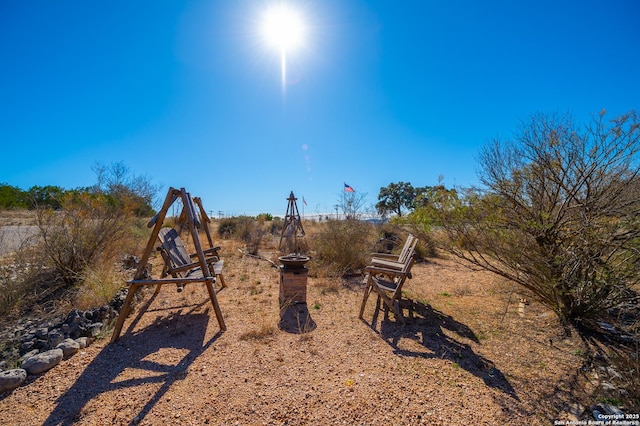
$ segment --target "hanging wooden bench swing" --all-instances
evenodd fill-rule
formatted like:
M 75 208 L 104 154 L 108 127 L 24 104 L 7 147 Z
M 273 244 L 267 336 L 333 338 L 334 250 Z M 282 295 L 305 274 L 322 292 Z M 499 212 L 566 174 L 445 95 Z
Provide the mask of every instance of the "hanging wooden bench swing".
M 219 247 L 214 247 L 208 224 L 210 220 L 206 214 L 198 197 L 193 198 L 184 188 L 177 190 L 170 187 L 163 205 L 159 212 L 150 221 L 147 226 L 154 227 L 133 279 L 127 282 L 129 286 L 128 293 L 117 319 L 111 340 L 113 343 L 119 338 L 124 322 L 129 314 L 134 296 L 139 288 L 145 286 L 156 286 L 155 294 L 159 292 L 161 286 L 165 284 L 177 285 L 179 290 L 186 284 L 193 283 L 205 283 L 220 329 L 225 332 L 226 327 L 214 288 L 214 284 L 218 278 L 224 288 L 225 284 L 222 274 L 222 262 L 218 253 Z M 194 254 L 188 254 L 179 236 L 180 232 L 171 228 L 163 227 L 164 220 L 170 208 L 180 198 L 183 208 L 178 221 L 179 231 L 187 227 L 196 250 Z M 161 278 L 153 279 L 148 276 L 147 267 L 151 253 L 159 238 L 162 245 L 158 247 L 165 263 Z M 204 250 L 198 236 L 198 228 L 204 228 L 210 246 Z M 196 212 L 196 204 L 200 210 Z

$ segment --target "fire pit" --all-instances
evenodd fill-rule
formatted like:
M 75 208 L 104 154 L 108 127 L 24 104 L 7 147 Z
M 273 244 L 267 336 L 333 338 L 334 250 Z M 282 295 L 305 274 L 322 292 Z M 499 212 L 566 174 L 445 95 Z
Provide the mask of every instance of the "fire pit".
M 283 269 L 302 269 L 306 263 L 310 260 L 308 256 L 301 255 L 295 254 L 290 254 L 288 255 L 279 257 L 279 260 L 283 266 Z
M 278 258 L 282 264 L 280 268 L 280 289 L 279 293 L 280 311 L 280 317 L 279 328 L 285 331 L 299 334 L 309 332 L 315 329 L 316 325 L 309 313 L 306 301 L 307 287 L 307 278 L 308 270 L 304 265 L 310 260 L 307 256 L 292 254 Z
M 282 264 L 280 268 L 280 283 L 279 300 L 281 309 L 286 306 L 298 303 L 306 303 L 307 278 L 308 270 L 305 265 L 310 259 L 306 256 L 292 254 L 278 258 Z

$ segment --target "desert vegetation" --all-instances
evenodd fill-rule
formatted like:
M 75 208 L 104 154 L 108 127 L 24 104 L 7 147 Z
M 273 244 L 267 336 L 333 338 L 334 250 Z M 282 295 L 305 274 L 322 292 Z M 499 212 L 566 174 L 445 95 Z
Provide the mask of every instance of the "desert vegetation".
M 16 209 L 5 210 L 7 216 L 13 216 L 18 224 L 26 223 L 36 229 L 28 235 L 14 234 L 10 237 L 20 240 L 17 249 L 5 257 L 0 282 L 2 297 L 0 301 L 0 315 L 6 319 L 19 317 L 32 311 L 48 315 L 60 315 L 65 310 L 75 306 L 86 307 L 103 304 L 111 298 L 122 285 L 118 267 L 123 255 L 137 252 L 148 232 L 144 218 L 153 213 L 152 204 L 156 189 L 147 178 L 136 177 L 121 162 L 108 166 L 96 165 L 97 183 L 92 187 L 73 190 L 64 190 L 52 187 L 35 187 L 27 191 L 7 190 L 8 186 L 4 185 L 4 194 L 14 194 L 4 199 L 5 207 L 26 207 L 19 216 Z M 1 238 L 10 238 L 4 232 Z
M 398 248 L 410 232 L 419 237 L 418 260 L 457 259 L 472 273 L 483 271 L 492 273 L 510 289 L 505 316 L 514 293 L 555 313 L 563 334 L 549 339 L 551 343 L 577 335 L 583 343 L 579 356 L 585 369 L 596 365 L 614 368 L 624 380 L 620 381 L 624 392 L 600 395 L 609 402 L 638 410 L 640 403 L 638 375 L 640 341 L 638 301 L 640 252 L 639 181 L 640 123 L 634 111 L 609 120 L 603 112 L 585 126 L 578 126 L 566 115 L 537 115 L 524 122 L 510 141 L 494 140 L 486 145 L 479 158 L 481 188 L 447 188 L 443 185 L 415 187 L 409 182 L 392 183 L 380 189 L 376 210 L 384 222 L 375 224 L 358 219 L 365 202 L 360 194 L 344 194 L 338 202 L 346 219 L 304 223 L 306 235 L 294 248 L 290 242 L 279 248 L 284 221 L 267 213 L 254 217 L 221 218 L 212 222 L 219 240 L 228 241 L 241 255 L 234 253 L 228 258 L 247 255 L 277 263 L 277 257 L 295 250 L 310 256 L 310 275 L 318 280 L 321 295 L 353 290 L 373 251 Z M 70 191 L 52 187 L 35 187 L 26 192 L 6 185 L 0 186 L 0 202 L 7 217 L 22 208 L 37 233 L 4 259 L 0 275 L 0 314 L 7 322 L 25 315 L 55 315 L 75 307 L 90 307 L 107 303 L 126 281 L 119 263 L 125 254 L 139 255 L 150 233 L 145 223 L 153 213 L 153 200 L 157 190 L 147 178 L 133 177 L 124 165 L 96 166 L 97 182 L 94 187 Z M 249 289 L 249 297 L 256 299 L 271 295 L 262 278 L 251 277 L 249 269 L 238 269 L 233 278 Z M 272 340 L 278 327 L 266 321 L 239 335 L 243 344 Z M 469 297 L 470 287 L 444 289 L 435 296 L 446 305 L 448 297 Z M 413 295 L 420 309 L 427 310 L 432 301 Z M 497 330 L 484 329 L 473 337 L 477 343 Z M 311 301 L 310 309 L 323 310 L 321 301 Z

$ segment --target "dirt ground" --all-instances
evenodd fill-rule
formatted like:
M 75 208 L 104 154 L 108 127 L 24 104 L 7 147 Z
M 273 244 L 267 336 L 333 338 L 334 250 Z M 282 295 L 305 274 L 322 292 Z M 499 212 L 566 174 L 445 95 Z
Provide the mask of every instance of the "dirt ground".
M 221 241 L 227 287 L 216 292 L 228 330 L 221 333 L 204 285 L 191 285 L 179 294 L 173 285 L 164 286 L 155 298 L 150 290 L 125 323 L 121 338 L 112 345 L 107 335 L 42 375 L 29 377 L 24 385 L 0 396 L 0 425 L 114 424 L 256 425 L 379 425 L 472 425 L 547 425 L 563 417 L 579 395 L 583 357 L 579 338 L 564 338 L 553 314 L 536 303 L 526 304 L 523 316 L 519 311 L 519 296 L 511 285 L 486 272 L 474 271 L 443 257 L 414 265 L 413 278 L 405 284 L 406 298 L 412 300 L 413 319 L 404 326 L 376 309 L 376 298 L 368 299 L 363 322 L 357 317 L 364 289 L 361 276 L 346 281 L 316 277 L 310 270 L 306 305 L 298 305 L 305 318 L 298 329 L 279 329 L 279 271 L 264 260 L 243 256 L 237 241 Z

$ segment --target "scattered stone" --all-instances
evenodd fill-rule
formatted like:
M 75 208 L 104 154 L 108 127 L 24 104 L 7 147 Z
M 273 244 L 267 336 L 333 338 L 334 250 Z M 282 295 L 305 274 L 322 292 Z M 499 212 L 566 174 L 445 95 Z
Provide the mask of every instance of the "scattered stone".
M 27 375 L 27 371 L 24 369 L 14 369 L 0 372 L 0 392 L 2 392 L 14 389 L 20 386 L 26 379 Z
M 42 351 L 47 349 L 48 347 L 48 340 L 46 339 L 35 339 L 33 342 L 34 345 L 33 346 L 34 348 Z
M 609 404 L 598 404 L 592 409 L 594 419 L 599 420 L 605 420 L 609 419 L 605 416 L 612 416 L 610 415 L 620 416 L 620 418 L 624 418 L 624 412 L 617 407 Z
M 77 309 L 72 309 L 70 313 L 69 313 L 65 322 L 65 323 L 70 325 L 83 323 L 82 322 L 84 318 L 84 314 L 82 312 Z
M 101 332 L 104 326 L 105 325 L 101 322 L 91 323 L 87 328 L 90 333 L 90 337 L 98 337 Z
M 62 359 L 64 354 L 62 349 L 53 349 L 25 359 L 22 364 L 22 368 L 26 370 L 30 374 L 34 375 L 39 374 L 48 370 L 59 364 Z
M 616 334 L 616 330 L 614 326 L 606 322 L 602 321 L 598 321 L 597 323 L 599 327 L 603 330 L 613 334 Z
M 612 367 L 608 366 L 607 368 L 606 366 L 606 371 L 610 377 L 618 379 L 622 379 L 622 375 L 619 373 Z
M 48 343 L 49 347 L 55 347 L 63 341 L 65 340 L 65 336 L 63 332 L 59 329 L 54 329 L 49 332 L 48 337 Z
M 40 352 L 38 349 L 34 349 L 24 354 L 23 355 L 19 360 L 19 362 L 22 362 L 28 358 L 32 357 L 36 355 Z
M 616 387 L 610 383 L 608 382 L 604 382 L 604 381 L 600 383 L 600 385 L 602 389 L 611 391 L 616 389 Z
M 81 337 L 74 340 L 79 344 L 79 348 L 82 349 L 83 349 L 89 346 L 89 338 L 87 337 Z
M 140 261 L 138 257 L 130 254 L 123 256 L 123 261 L 122 265 L 124 269 L 137 269 L 138 265 L 139 265 Z
M 80 344 L 74 340 L 70 338 L 67 338 L 56 346 L 56 349 L 60 349 L 63 351 L 63 355 L 65 358 L 70 356 L 74 354 L 79 351 L 80 347 Z
M 35 337 L 39 339 L 43 339 L 47 337 L 49 330 L 49 328 L 45 326 L 46 327 L 39 327 L 35 332 Z
M 21 343 L 19 350 L 19 353 L 22 355 L 29 353 L 34 350 L 35 342 L 32 340 L 26 340 Z

